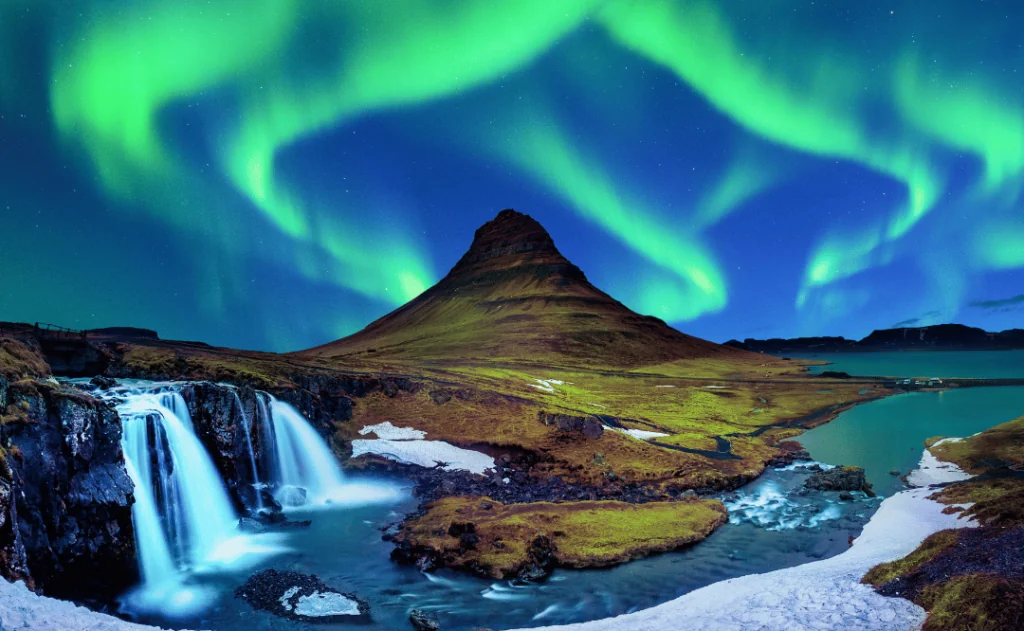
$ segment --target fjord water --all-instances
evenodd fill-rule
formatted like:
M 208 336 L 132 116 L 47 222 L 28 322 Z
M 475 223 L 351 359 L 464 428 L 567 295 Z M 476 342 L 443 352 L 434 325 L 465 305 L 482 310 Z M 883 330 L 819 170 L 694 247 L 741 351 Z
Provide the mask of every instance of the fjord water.
M 861 466 L 878 493 L 888 496 L 904 487 L 898 476 L 889 473 L 895 471 L 905 474 L 917 466 L 921 456 L 924 440 L 936 436 L 966 437 L 1024 415 L 1024 387 L 1001 387 L 963 388 L 940 392 L 915 392 L 898 395 L 851 409 L 833 421 L 802 434 L 798 439 L 815 459 L 831 463 Z
M 812 372 L 819 373 L 826 370 L 846 372 L 851 375 L 864 376 L 963 378 L 1024 378 L 1024 350 L 1006 350 L 1002 351 L 903 351 L 862 353 L 858 352 L 840 353 L 804 354 L 793 356 L 828 361 L 829 365 L 812 367 Z

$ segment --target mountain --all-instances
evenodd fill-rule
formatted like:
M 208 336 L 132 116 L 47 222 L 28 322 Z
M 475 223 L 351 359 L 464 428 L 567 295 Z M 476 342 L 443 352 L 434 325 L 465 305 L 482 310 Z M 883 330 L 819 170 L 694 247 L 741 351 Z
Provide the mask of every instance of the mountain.
M 406 359 L 444 362 L 479 359 L 603 366 L 632 367 L 680 359 L 744 357 L 746 353 L 678 332 L 657 318 L 637 314 L 590 283 L 582 271 L 559 252 L 547 231 L 530 216 L 507 208 L 477 230 L 469 250 L 441 281 L 407 304 L 372 323 L 359 333 L 296 355 L 326 359 Z
M 823 353 L 857 351 L 861 352 L 895 350 L 1003 350 L 1024 349 L 1024 329 L 1013 329 L 1000 332 L 988 332 L 982 329 L 958 324 L 943 324 L 923 327 L 907 327 L 877 330 L 861 340 L 852 340 L 842 337 L 813 337 L 786 339 L 775 338 L 764 340 L 749 338 L 742 341 L 730 340 L 724 345 L 739 349 L 770 354 L 797 353 Z

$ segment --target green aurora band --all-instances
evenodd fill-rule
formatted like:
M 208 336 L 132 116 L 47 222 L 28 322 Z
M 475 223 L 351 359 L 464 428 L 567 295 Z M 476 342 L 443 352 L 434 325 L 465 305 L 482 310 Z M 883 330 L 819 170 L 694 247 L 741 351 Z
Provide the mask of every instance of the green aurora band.
M 509 74 L 523 71 L 585 25 L 599 25 L 613 42 L 672 74 L 727 118 L 757 138 L 803 154 L 853 163 L 901 183 L 906 195 L 888 217 L 830 229 L 809 254 L 795 304 L 803 309 L 815 292 L 873 267 L 890 264 L 905 251 L 902 243 L 943 199 L 949 186 L 945 160 L 958 151 L 975 156 L 983 168 L 970 202 L 1005 214 L 996 221 L 981 222 L 970 238 L 978 269 L 1010 269 L 1024 265 L 1024 227 L 1020 210 L 1020 184 L 1024 169 L 1024 101 L 973 72 L 924 64 L 925 53 L 906 45 L 885 65 L 859 50 L 809 41 L 741 42 L 736 15 L 704 0 L 522 0 L 510 8 L 487 0 L 360 2 L 317 0 L 265 0 L 258 11 L 242 0 L 161 0 L 118 11 L 101 2 L 83 18 L 53 27 L 51 102 L 54 126 L 68 146 L 82 148 L 104 189 L 127 208 L 141 208 L 180 231 L 202 234 L 234 257 L 264 257 L 298 269 L 307 278 L 335 283 L 389 304 L 400 304 L 421 292 L 436 276 L 413 236 L 396 229 L 384 243 L 365 243 L 335 207 L 290 183 L 274 163 L 281 152 L 324 131 L 344 126 L 370 114 L 405 108 L 481 89 Z M 713 253 L 702 245 L 701 234 L 787 175 L 741 152 L 694 204 L 687 228 L 669 233 L 665 218 L 622 190 L 614 175 L 565 136 L 552 116 L 543 115 L 513 142 L 493 141 L 488 148 L 556 194 L 580 214 L 671 275 L 642 287 L 639 308 L 675 322 L 722 310 L 727 303 L 727 279 Z M 219 173 L 196 165 L 166 136 L 165 113 L 213 98 L 225 100 L 237 116 L 202 121 Z M 268 247 L 250 224 L 253 209 L 284 242 Z M 872 114 L 881 108 L 907 124 L 896 131 L 874 127 Z M 16 89 L 5 80 L 0 95 L 5 102 L 15 99 Z M 202 203 L 181 204 L 183 187 Z

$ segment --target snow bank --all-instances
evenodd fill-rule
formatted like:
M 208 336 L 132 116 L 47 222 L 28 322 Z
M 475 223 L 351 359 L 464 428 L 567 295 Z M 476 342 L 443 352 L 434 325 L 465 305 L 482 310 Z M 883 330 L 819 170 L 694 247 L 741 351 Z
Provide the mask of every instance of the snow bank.
M 30 591 L 20 582 L 13 584 L 0 578 L 0 629 L 36 631 L 79 631 L 86 629 L 93 631 L 160 631 L 155 627 L 136 624 L 95 612 L 68 602 L 40 596 Z
M 379 424 L 366 426 L 359 430 L 359 435 L 375 434 L 379 439 L 357 439 L 352 441 L 353 457 L 368 454 L 376 455 L 403 463 L 432 468 L 440 462 L 445 463 L 442 468 L 447 471 L 466 470 L 472 473 L 482 473 L 495 467 L 494 458 L 483 453 L 457 447 L 443 441 L 424 440 L 427 432 L 409 427 L 397 427 L 389 422 L 383 422 Z
M 353 457 L 368 454 L 373 454 L 399 462 L 431 468 L 439 462 L 447 463 L 442 467 L 445 471 L 466 470 L 472 473 L 482 473 L 495 467 L 494 458 L 482 453 L 457 447 L 443 441 L 413 440 L 374 440 L 358 439 L 352 441 Z
M 909 601 L 881 596 L 859 581 L 868 570 L 879 563 L 894 560 L 910 553 L 929 535 L 939 530 L 974 525 L 951 515 L 942 514 L 943 505 L 928 499 L 930 489 L 910 489 L 886 499 L 850 549 L 836 557 L 764 574 L 750 575 L 713 584 L 656 607 L 627 615 L 591 622 L 544 628 L 550 631 L 669 631 L 685 630 L 718 631 L 805 631 L 809 630 L 878 631 L 907 631 L 919 629 L 926 612 Z
M 396 440 L 407 440 L 422 439 L 426 437 L 426 432 L 409 427 L 402 428 L 394 426 L 392 423 L 386 421 L 378 424 L 363 427 L 358 433 L 364 436 L 371 433 L 375 434 L 379 439 Z
M 965 480 L 972 477 L 955 465 L 938 460 L 927 448 L 923 453 L 918 469 L 907 475 L 907 480 L 912 486 L 926 487 L 932 484 L 945 484 Z M 949 442 L 959 442 L 961 438 L 948 438 L 936 442 L 933 447 Z
M 644 440 L 644 441 L 655 438 L 669 436 L 669 434 L 645 430 L 620 428 L 605 426 L 606 429 L 628 435 L 639 440 Z

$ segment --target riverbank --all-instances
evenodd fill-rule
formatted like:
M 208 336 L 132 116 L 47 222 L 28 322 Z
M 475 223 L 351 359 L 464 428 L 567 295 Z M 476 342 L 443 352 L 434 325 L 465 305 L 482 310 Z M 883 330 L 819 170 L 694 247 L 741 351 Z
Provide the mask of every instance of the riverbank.
M 702 629 L 712 631 L 738 628 L 747 631 L 762 629 L 838 628 L 867 631 L 907 631 L 918 628 L 925 616 L 924 610 L 909 601 L 881 596 L 860 581 L 873 566 L 908 555 L 928 536 L 940 530 L 973 525 L 956 516 L 942 513 L 946 506 L 928 498 L 934 491 L 923 487 L 902 492 L 885 500 L 849 550 L 835 557 L 782 570 L 718 582 L 661 605 L 624 616 L 545 629 L 561 631 L 616 631 L 625 627 L 637 631 L 661 631 L 669 629 Z M 0 623 L 6 629 L 97 629 L 103 631 L 152 631 L 156 628 L 134 624 L 31 593 L 22 586 L 0 581 Z
M 921 488 L 904 491 L 886 499 L 848 551 L 835 557 L 791 568 L 719 582 L 653 608 L 622 616 L 592 622 L 543 628 L 549 631 L 615 631 L 626 628 L 635 631 L 664 631 L 682 629 L 699 629 L 707 631 L 781 629 L 789 630 L 830 628 L 851 631 L 897 631 L 917 629 L 925 618 L 924 610 L 908 601 L 879 595 L 860 581 L 873 566 L 908 555 L 928 536 L 940 530 L 965 527 L 973 524 L 943 512 L 946 506 L 928 498 L 935 491 Z

